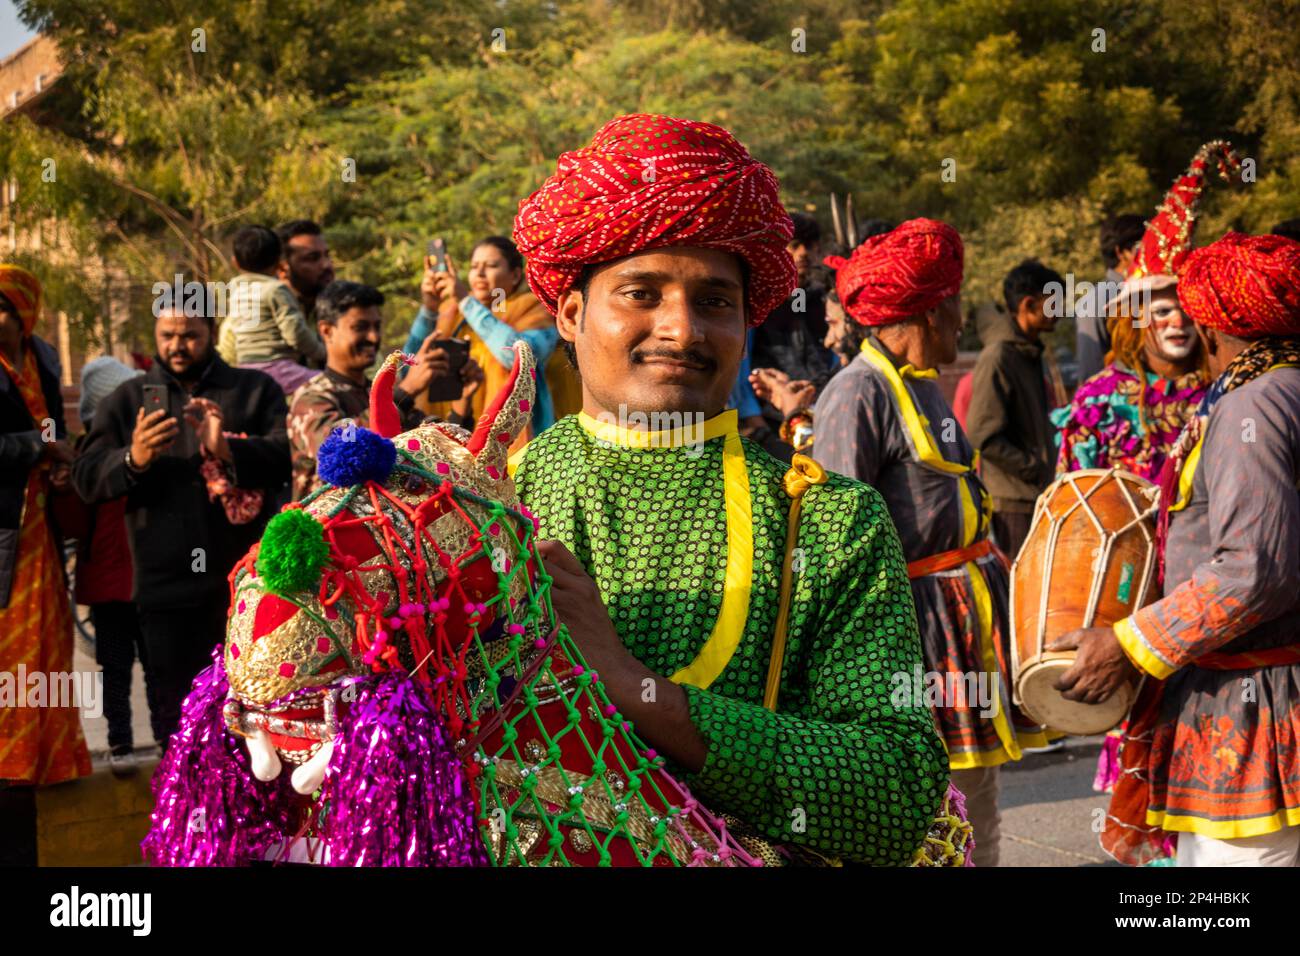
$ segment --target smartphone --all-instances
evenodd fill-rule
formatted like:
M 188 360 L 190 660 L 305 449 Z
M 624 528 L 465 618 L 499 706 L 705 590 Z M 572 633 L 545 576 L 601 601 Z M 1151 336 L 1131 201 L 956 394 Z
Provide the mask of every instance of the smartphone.
M 433 260 L 435 271 L 443 273 L 448 272 L 446 253 L 445 239 L 439 237 L 429 241 L 427 245 L 427 257 Z
M 161 410 L 165 411 L 167 407 L 167 386 L 146 383 L 143 387 L 143 406 L 146 415 Z
M 461 339 L 447 338 L 433 340 L 430 344 L 432 348 L 440 348 L 448 352 L 450 369 L 447 375 L 433 379 L 430 383 L 427 396 L 430 401 L 452 401 L 460 399 L 463 386 L 461 372 L 469 355 L 469 342 Z

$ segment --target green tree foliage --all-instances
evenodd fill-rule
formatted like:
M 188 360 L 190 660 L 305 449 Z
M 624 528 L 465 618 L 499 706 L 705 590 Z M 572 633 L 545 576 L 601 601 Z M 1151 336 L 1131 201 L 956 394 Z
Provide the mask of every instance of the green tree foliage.
M 1082 278 L 1097 278 L 1096 224 L 1107 213 L 1150 212 L 1201 141 L 1227 135 L 1254 164 L 1257 182 L 1211 187 L 1202 228 L 1203 240 L 1230 226 L 1260 231 L 1300 210 L 1300 0 L 1183 0 L 1176 13 L 1157 0 L 776 0 L 772 3 L 624 0 L 367 0 L 209 0 L 194 7 L 171 0 L 20 0 L 23 17 L 60 42 L 67 70 L 34 122 L 17 115 L 0 124 L 0 170 L 20 185 L 13 219 L 24 229 L 52 229 L 79 254 L 46 265 L 77 310 L 102 296 L 102 276 L 117 273 L 143 289 L 178 272 L 203 279 L 229 275 L 228 237 L 241 224 L 307 216 L 325 222 L 343 275 L 374 281 L 395 296 L 390 332 L 398 338 L 413 300 L 425 241 L 442 234 L 462 261 L 477 236 L 509 232 L 517 203 L 549 173 L 559 152 L 579 146 L 605 121 L 623 111 L 661 111 L 725 124 L 780 175 L 788 206 L 815 212 L 828 227 L 827 193 L 853 191 L 859 213 L 895 220 L 926 214 L 954 222 L 968 239 L 967 302 L 996 298 L 1003 272 L 1028 254 Z M 57 182 L 41 178 L 48 159 L 58 166 Z M 132 302 L 141 322 L 148 316 L 143 295 Z
M 357 88 L 348 106 L 335 112 L 328 136 L 334 151 L 357 160 L 357 181 L 346 188 L 330 220 L 347 224 L 335 231 L 335 242 L 363 275 L 394 293 L 412 295 L 426 240 L 442 234 L 462 261 L 475 240 L 492 233 L 509 234 L 519 200 L 536 188 L 553 169 L 558 153 L 582 146 L 605 121 L 623 112 L 667 112 L 726 125 L 774 167 L 793 206 L 806 204 L 847 183 L 825 173 L 848 163 L 850 146 L 818 136 L 818 118 L 826 104 L 809 61 L 732 38 L 667 32 L 598 41 L 556 57 L 551 49 L 500 57 L 486 66 L 417 71 Z

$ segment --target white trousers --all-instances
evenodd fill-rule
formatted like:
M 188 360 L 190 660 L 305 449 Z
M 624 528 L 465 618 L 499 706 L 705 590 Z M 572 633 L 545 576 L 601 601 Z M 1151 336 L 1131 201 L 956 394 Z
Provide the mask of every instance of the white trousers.
M 1267 834 L 1245 838 L 1221 840 L 1194 833 L 1182 832 L 1178 835 L 1176 859 L 1178 867 L 1294 867 L 1300 864 L 1300 826 L 1292 826 Z

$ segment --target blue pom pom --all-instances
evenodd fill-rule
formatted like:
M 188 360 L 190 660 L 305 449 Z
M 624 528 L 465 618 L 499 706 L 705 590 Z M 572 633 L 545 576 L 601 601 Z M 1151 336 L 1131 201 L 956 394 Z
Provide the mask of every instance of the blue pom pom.
M 321 444 L 317 457 L 319 478 L 335 487 L 348 487 L 370 481 L 385 483 L 396 462 L 398 452 L 392 442 L 369 429 L 360 427 L 341 427 L 331 432 Z

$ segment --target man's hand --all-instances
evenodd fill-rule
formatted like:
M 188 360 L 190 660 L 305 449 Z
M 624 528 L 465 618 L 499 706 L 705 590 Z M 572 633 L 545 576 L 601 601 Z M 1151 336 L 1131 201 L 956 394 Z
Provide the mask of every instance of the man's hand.
M 781 370 L 772 368 L 756 368 L 750 372 L 749 381 L 757 397 L 763 400 L 770 400 L 775 387 L 789 383 L 789 376 Z
M 138 470 L 144 470 L 151 466 L 160 454 L 171 446 L 179 432 L 179 423 L 177 419 L 170 417 L 165 409 L 159 409 L 146 414 L 142 406 L 137 412 L 136 423 L 131 437 L 130 454 L 132 463 Z
M 769 402 L 787 418 L 795 412 L 812 404 L 816 397 L 816 388 L 811 382 L 804 380 L 791 380 L 787 374 L 779 370 L 770 368 L 761 368 L 751 371 L 749 378 L 751 387 L 758 398 Z
M 183 410 L 186 420 L 196 431 L 201 445 L 214 457 L 227 463 L 231 462 L 233 457 L 223 431 L 223 414 L 219 405 L 208 398 L 190 398 Z
M 63 465 L 69 465 L 74 461 L 75 452 L 71 443 L 65 440 L 57 440 L 50 442 L 45 442 L 43 451 L 44 455 L 54 466 Z
M 464 418 L 471 417 L 471 399 L 484 382 L 485 378 L 484 372 L 480 365 L 472 358 L 467 358 L 465 363 L 461 370 L 462 392 L 460 399 L 453 402 L 452 411 Z
M 436 330 L 426 337 L 415 356 L 415 364 L 409 367 L 406 375 L 400 382 L 403 391 L 410 395 L 418 395 L 424 392 L 435 378 L 441 378 L 447 376 L 450 370 L 450 358 L 445 349 L 436 347 L 432 344 L 439 336 Z
M 76 456 L 71 442 L 63 441 L 45 442 L 45 457 L 50 461 L 50 487 L 57 491 L 66 491 L 72 487 L 72 461 Z
M 614 628 L 597 586 L 578 561 L 560 542 L 540 540 L 537 548 L 552 579 L 551 600 L 559 621 L 565 624 L 589 667 L 597 672 L 610 699 L 624 717 L 634 722 L 640 735 L 689 771 L 697 771 L 703 767 L 708 755 L 708 745 L 691 720 L 685 693 L 677 684 L 647 668 L 626 649 Z
M 592 668 L 606 675 L 636 662 L 619 639 L 595 582 L 568 549 L 558 541 L 542 540 L 537 544 L 547 572 L 554 578 L 550 598 L 559 621 L 568 626 L 571 635 Z
M 1075 662 L 1053 685 L 1065 699 L 1088 704 L 1100 704 L 1115 693 L 1122 684 L 1136 679 L 1141 674 L 1128 658 L 1110 626 L 1075 630 L 1056 639 L 1045 646 L 1046 651 L 1060 651 L 1078 648 L 1078 652 Z

